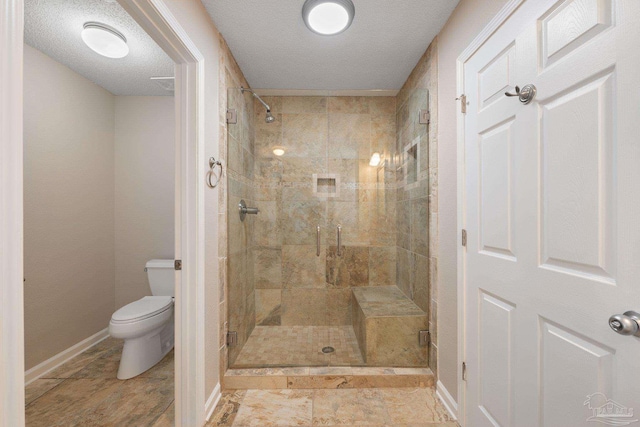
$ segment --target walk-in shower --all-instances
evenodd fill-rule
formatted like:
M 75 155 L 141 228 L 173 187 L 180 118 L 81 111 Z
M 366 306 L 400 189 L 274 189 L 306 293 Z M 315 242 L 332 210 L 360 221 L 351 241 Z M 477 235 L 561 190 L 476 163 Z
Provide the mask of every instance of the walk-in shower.
M 237 122 L 228 125 L 228 287 L 228 328 L 237 338 L 229 350 L 229 367 L 308 366 L 427 366 L 429 329 L 428 186 L 429 125 L 419 123 L 419 111 L 428 109 L 428 91 L 416 90 L 402 98 L 390 97 L 261 97 L 249 89 L 236 87 L 228 89 L 228 109 L 236 110 Z M 260 212 L 240 220 L 237 209 L 240 199 Z M 381 157 L 379 162 L 370 162 L 374 152 Z M 264 120 L 263 106 L 268 112 Z

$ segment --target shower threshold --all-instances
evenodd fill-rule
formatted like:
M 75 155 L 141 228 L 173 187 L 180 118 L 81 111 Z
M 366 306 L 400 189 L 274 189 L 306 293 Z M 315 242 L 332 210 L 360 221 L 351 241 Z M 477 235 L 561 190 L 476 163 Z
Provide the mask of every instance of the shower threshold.
M 406 387 L 417 388 L 434 387 L 435 382 L 433 372 L 428 368 L 359 367 L 299 367 L 277 368 L 229 369 L 224 376 L 224 389 L 327 389 L 350 388 L 402 388 Z

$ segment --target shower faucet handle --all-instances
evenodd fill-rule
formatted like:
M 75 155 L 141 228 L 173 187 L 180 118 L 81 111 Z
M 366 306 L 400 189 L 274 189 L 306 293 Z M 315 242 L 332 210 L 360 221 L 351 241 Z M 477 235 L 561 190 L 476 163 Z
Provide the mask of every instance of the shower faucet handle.
M 259 208 L 255 207 L 247 207 L 247 206 L 244 200 L 241 200 L 238 206 L 240 218 L 241 221 L 245 221 L 244 220 L 247 214 L 256 215 L 260 212 Z

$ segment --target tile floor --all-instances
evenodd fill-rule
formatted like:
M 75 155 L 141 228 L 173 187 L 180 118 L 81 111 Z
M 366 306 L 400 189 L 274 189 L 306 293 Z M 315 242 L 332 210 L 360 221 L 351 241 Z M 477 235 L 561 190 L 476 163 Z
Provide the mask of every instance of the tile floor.
M 173 426 L 174 375 L 174 360 L 173 351 L 154 367 L 137 377 L 123 381 L 116 378 L 122 347 L 122 340 L 108 338 L 37 380 L 26 387 L 26 423 L 27 427 L 80 426 L 131 426 L 168 427 Z
M 256 326 L 233 364 L 232 368 L 286 366 L 355 366 L 364 364 L 353 328 L 349 326 Z M 326 346 L 334 347 L 335 351 L 329 354 L 322 353 L 322 348 Z
M 109 338 L 26 387 L 26 412 L 27 426 L 112 426 L 167 427 L 173 426 L 174 409 L 173 370 L 173 351 L 152 369 L 133 379 L 124 381 L 117 380 L 116 375 L 122 347 L 122 341 Z M 432 388 L 350 388 L 346 389 L 329 389 L 233 390 L 225 391 L 207 427 L 220 426 L 246 427 L 251 426 L 267 427 L 274 426 L 332 426 L 457 427 L 457 423 L 450 420 L 444 408 L 438 401 Z M 307 339 L 314 336 L 306 333 Z
M 263 427 L 278 426 L 344 426 L 440 427 L 458 427 L 456 421 L 451 421 L 446 411 L 437 399 L 433 388 L 398 388 L 376 389 L 363 389 L 313 390 L 231 390 L 224 393 L 207 427 L 222 426 L 244 427 L 255 426 Z

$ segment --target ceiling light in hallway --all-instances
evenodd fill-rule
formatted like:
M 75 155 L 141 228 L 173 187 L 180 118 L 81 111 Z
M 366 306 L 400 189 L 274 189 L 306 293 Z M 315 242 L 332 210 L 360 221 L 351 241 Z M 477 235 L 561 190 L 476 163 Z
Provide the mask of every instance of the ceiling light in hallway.
M 333 35 L 338 34 L 346 30 L 352 23 L 355 13 L 355 8 L 351 0 L 306 0 L 302 10 L 303 19 L 308 28 L 315 33 L 323 35 Z
M 126 39 L 123 34 L 108 25 L 96 22 L 86 22 L 84 26 L 81 36 L 86 45 L 100 55 L 110 58 L 124 58 L 129 52 L 129 48 Z
M 284 147 L 280 146 L 277 146 L 273 148 L 273 151 L 274 155 L 278 156 L 282 156 L 285 154 L 285 150 Z

